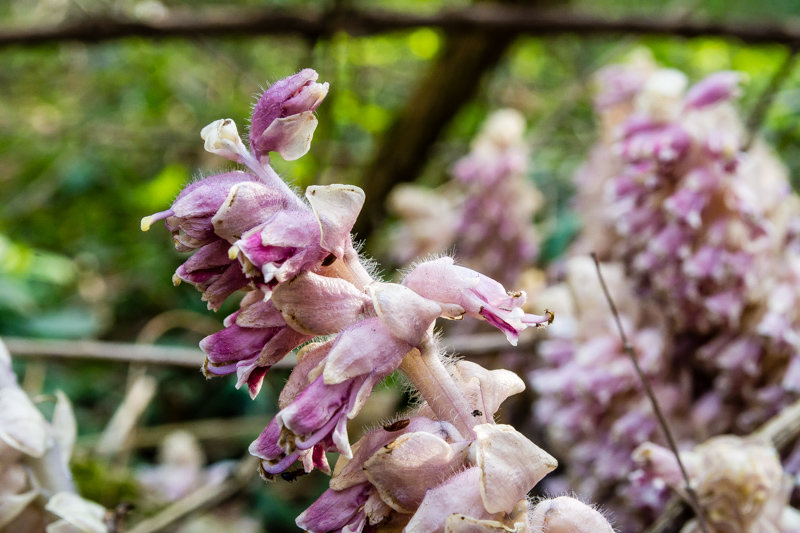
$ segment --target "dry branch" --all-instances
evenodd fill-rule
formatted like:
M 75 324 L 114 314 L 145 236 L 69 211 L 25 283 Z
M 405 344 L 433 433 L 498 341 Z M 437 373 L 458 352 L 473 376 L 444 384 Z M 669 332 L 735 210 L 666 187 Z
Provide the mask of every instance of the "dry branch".
M 157 448 L 168 434 L 181 430 L 191 433 L 198 441 L 246 439 L 252 440 L 264 430 L 266 415 L 252 415 L 244 417 L 212 419 L 206 419 L 194 421 L 165 424 L 157 426 L 138 427 L 130 444 L 131 448 Z M 78 436 L 76 446 L 79 448 L 90 449 L 95 447 L 101 438 L 100 434 Z
M 777 21 L 716 22 L 634 17 L 610 19 L 594 15 L 548 10 L 537 7 L 494 5 L 477 5 L 468 8 L 425 15 L 369 10 L 349 11 L 332 14 L 234 8 L 206 11 L 175 11 L 157 20 L 136 20 L 109 16 L 87 18 L 56 26 L 33 28 L 7 28 L 0 31 L 0 46 L 19 45 L 30 46 L 63 41 L 98 42 L 133 37 L 159 38 L 172 37 L 245 37 L 259 35 L 300 35 L 314 39 L 341 31 L 356 35 L 368 35 L 424 27 L 438 28 L 449 32 L 468 33 L 487 33 L 504 36 L 523 34 L 548 35 L 571 33 L 583 35 L 631 34 L 640 35 L 661 35 L 687 37 L 712 36 L 737 39 L 750 44 L 773 43 L 794 45 L 800 42 L 800 30 L 797 26 Z
M 54 340 L 7 337 L 3 339 L 12 356 L 32 358 L 71 359 L 83 359 L 178 366 L 199 369 L 205 360 L 205 355 L 200 349 L 165 346 L 85 340 Z M 295 365 L 293 356 L 289 356 L 274 366 L 276 367 L 289 368 Z

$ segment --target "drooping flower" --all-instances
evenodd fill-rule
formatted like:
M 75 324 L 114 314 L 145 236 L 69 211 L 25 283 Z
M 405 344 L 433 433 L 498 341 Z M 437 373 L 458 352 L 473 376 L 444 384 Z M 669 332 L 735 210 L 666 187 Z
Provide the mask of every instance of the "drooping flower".
M 553 318 L 549 312 L 542 316 L 526 314 L 521 308 L 527 298 L 524 292 L 510 293 L 499 283 L 470 269 L 456 265 L 451 257 L 443 257 L 438 259 L 419 264 L 404 278 L 402 283 L 424 297 L 444 305 L 442 315 L 454 318 L 464 315 L 487 321 L 502 331 L 512 345 L 516 345 L 520 332 L 530 326 L 547 325 Z

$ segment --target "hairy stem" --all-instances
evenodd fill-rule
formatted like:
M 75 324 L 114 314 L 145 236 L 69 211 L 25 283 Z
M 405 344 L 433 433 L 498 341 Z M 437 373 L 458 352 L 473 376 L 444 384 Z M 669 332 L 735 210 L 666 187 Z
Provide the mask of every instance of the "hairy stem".
M 248 150 L 240 154 L 241 162 L 249 168 L 267 185 L 280 191 L 293 201 L 295 207 L 299 207 L 305 209 L 309 208 L 304 202 L 274 170 L 269 164 L 263 164 L 256 159 Z
M 451 422 L 465 438 L 474 438 L 475 434 L 472 428 L 476 423 L 475 417 L 471 416 L 471 408 L 439 357 L 435 344 L 429 339 L 416 350 L 412 350 L 404 359 L 400 368 L 410 379 L 439 421 Z

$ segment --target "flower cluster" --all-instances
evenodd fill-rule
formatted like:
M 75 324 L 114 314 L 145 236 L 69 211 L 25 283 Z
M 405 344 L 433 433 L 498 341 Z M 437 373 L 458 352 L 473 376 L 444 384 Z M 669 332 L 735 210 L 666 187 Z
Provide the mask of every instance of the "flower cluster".
M 100 505 L 82 498 L 76 492 L 68 464 L 76 436 L 76 424 L 69 399 L 60 391 L 56 392 L 57 401 L 51 422 L 47 422 L 40 412 L 18 385 L 12 369 L 10 356 L 4 344 L 0 341 L 0 529 L 17 533 L 59 532 L 108 533 L 109 529 L 105 522 L 106 510 Z
M 453 245 L 459 258 L 469 266 L 483 272 L 502 283 L 517 283 L 522 272 L 538 256 L 538 243 L 531 219 L 543 200 L 541 194 L 526 177 L 528 156 L 524 140 L 525 122 L 520 113 L 512 109 L 502 109 L 491 114 L 472 144 L 470 153 L 455 163 L 451 171 L 455 181 L 444 185 L 438 192 L 414 186 L 403 186 L 393 192 L 390 201 L 392 208 L 403 220 L 395 236 L 394 255 L 399 262 L 407 264 L 419 257 L 441 252 Z
M 247 290 L 238 310 L 225 319 L 225 328 L 200 342 L 207 356 L 205 376 L 232 374 L 255 397 L 269 368 L 296 348 L 298 361 L 279 398 L 280 410 L 250 448 L 267 480 L 301 461 L 306 472 L 316 468 L 330 473 L 325 452 L 340 452 L 330 489 L 297 520 L 298 525 L 312 532 L 342 531 L 359 532 L 405 527 L 409 531 L 543 531 L 612 531 L 600 514 L 577 501 L 552 500 L 531 509 L 526 493 L 556 465 L 554 459 L 511 427 L 495 424 L 493 417 L 504 398 L 525 388 L 519 378 L 505 370 L 491 372 L 467 362 L 446 366 L 433 337 L 436 318 L 483 320 L 502 331 L 513 345 L 524 328 L 549 324 L 553 315 L 536 316 L 522 311 L 525 293 L 508 293 L 500 283 L 444 257 L 414 266 L 398 284 L 375 281 L 360 261 L 349 234 L 363 203 L 365 194 L 355 186 L 338 185 L 308 187 L 304 202 L 287 187 L 269 166 L 269 151 L 277 151 L 291 160 L 306 152 L 316 122 L 313 111 L 327 92 L 313 71 L 305 70 L 270 87 L 255 106 L 250 128 L 252 154 L 243 144 L 231 119 L 216 121 L 202 131 L 206 149 L 245 165 L 250 170 L 208 177 L 186 187 L 169 210 L 144 218 L 143 229 L 162 218 L 180 250 L 196 252 L 176 272 L 176 279 L 194 283 L 214 310 L 235 290 Z M 423 402 L 409 417 L 372 431 L 351 447 L 346 423 L 359 412 L 377 383 L 400 368 L 416 387 Z
M 573 309 L 564 312 L 545 295 L 536 302 L 558 310 L 561 324 L 541 348 L 545 366 L 532 374 L 534 386 L 543 395 L 536 411 L 560 457 L 568 458 L 567 480 L 577 480 L 593 474 L 594 481 L 584 483 L 582 493 L 599 499 L 602 492 L 628 524 L 644 507 L 659 510 L 665 498 L 664 486 L 638 473 L 625 480 L 632 467 L 630 453 L 637 446 L 660 435 L 645 396 L 629 372 L 633 371 L 610 322 L 598 287 L 592 292 L 585 276 L 597 276 L 588 258 L 578 257 L 591 251 L 613 265 L 611 292 L 620 305 L 624 325 L 678 439 L 689 445 L 723 433 L 748 433 L 787 404 L 799 389 L 798 330 L 800 326 L 797 231 L 800 209 L 790 189 L 785 169 L 759 140 L 745 151 L 747 135 L 732 106 L 742 76 L 731 72 L 716 73 L 689 88 L 684 74 L 647 65 L 610 66 L 598 73 L 599 89 L 596 104 L 602 137 L 578 174 L 577 210 L 583 215 L 583 229 L 566 267 L 567 286 L 548 289 L 549 294 L 575 294 Z
M 672 323 L 675 334 L 690 337 L 703 364 L 719 376 L 714 387 L 723 397 L 732 391 L 749 396 L 746 408 L 735 423 L 741 431 L 771 413 L 766 406 L 782 396 L 780 389 L 799 390 L 800 361 L 795 360 L 799 341 L 793 332 L 800 321 L 795 305 L 800 293 L 797 274 L 797 229 L 800 222 L 800 204 L 792 193 L 784 168 L 760 141 L 744 152 L 747 135 L 732 106 L 741 76 L 733 72 L 717 72 L 686 90 L 687 80 L 681 72 L 614 66 L 602 71 L 597 109 L 604 127 L 603 138 L 578 176 L 580 206 L 595 206 L 585 210 L 587 229 L 576 249 L 583 251 L 595 250 L 606 260 L 622 261 L 641 296 L 657 300 Z M 756 391 L 751 384 L 757 381 L 771 385 Z M 768 376 L 761 369 L 771 369 Z
M 777 452 L 771 444 L 754 437 L 744 438 L 728 435 L 711 438 L 691 450 L 679 454 L 709 525 L 709 533 L 772 531 L 780 533 L 791 533 L 800 530 L 800 512 L 788 504 L 793 483 L 790 477 L 784 473 Z M 675 455 L 669 450 L 649 442 L 640 446 L 634 454 L 642 469 L 641 474 L 659 480 L 686 498 L 685 484 Z M 695 533 L 701 531 L 697 521 L 693 519 L 682 528 L 682 533 Z

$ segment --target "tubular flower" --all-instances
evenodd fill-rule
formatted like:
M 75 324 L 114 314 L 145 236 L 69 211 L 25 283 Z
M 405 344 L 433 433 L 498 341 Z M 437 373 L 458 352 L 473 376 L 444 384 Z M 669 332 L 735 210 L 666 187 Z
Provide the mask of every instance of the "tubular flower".
M 412 289 L 420 295 L 443 305 L 443 316 L 454 318 L 464 315 L 487 321 L 504 333 L 512 345 L 516 345 L 520 332 L 530 326 L 543 326 L 552 321 L 553 316 L 549 312 L 542 316 L 523 313 L 521 307 L 527 298 L 524 292 L 510 293 L 499 283 L 470 269 L 456 265 L 451 257 L 444 257 L 435 260 L 419 264 L 404 278 L 403 285 Z
M 207 356 L 204 372 L 207 377 L 237 373 L 237 388 L 247 383 L 251 397 L 255 397 L 260 389 L 264 376 L 269 369 L 295 348 L 312 338 L 297 331 L 288 326 L 272 301 L 264 301 L 261 291 L 252 291 L 243 298 L 240 310 L 226 318 L 225 323 L 226 328 L 203 339 L 200 346 Z

